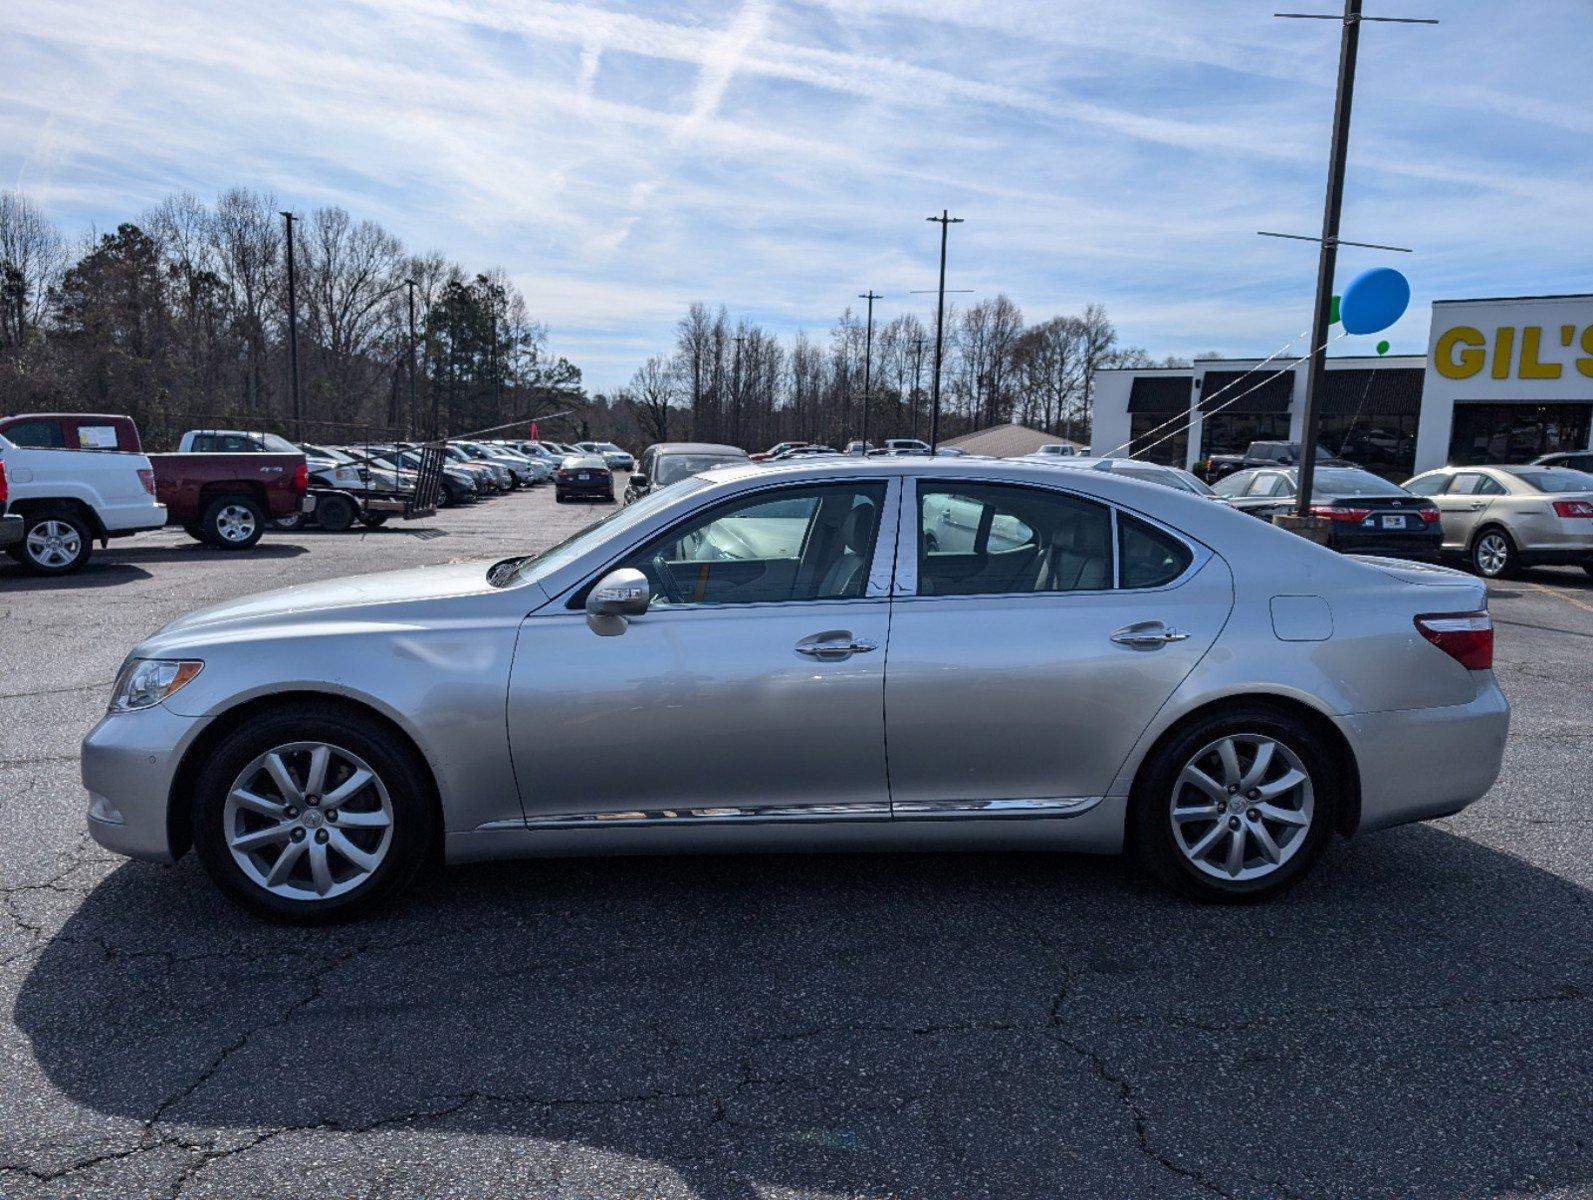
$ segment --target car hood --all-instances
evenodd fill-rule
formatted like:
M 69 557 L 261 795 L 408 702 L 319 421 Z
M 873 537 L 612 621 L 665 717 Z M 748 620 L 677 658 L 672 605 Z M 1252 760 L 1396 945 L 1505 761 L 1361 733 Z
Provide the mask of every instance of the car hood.
M 391 605 L 497 592 L 487 580 L 488 562 L 469 562 L 348 577 L 270 591 L 200 609 L 172 621 L 139 648 L 140 657 L 159 652 L 162 646 L 180 644 L 193 638 L 286 624 L 327 620 L 356 621 L 370 615 L 369 610 L 379 608 L 391 613 Z

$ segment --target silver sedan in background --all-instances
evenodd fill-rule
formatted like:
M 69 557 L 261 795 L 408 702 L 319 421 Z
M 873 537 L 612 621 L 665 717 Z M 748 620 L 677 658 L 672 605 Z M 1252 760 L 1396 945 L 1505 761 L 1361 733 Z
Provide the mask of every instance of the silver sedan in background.
M 1486 578 L 1510 577 L 1524 567 L 1540 565 L 1579 565 L 1593 577 L 1593 475 L 1560 466 L 1532 464 L 1492 466 L 1447 466 L 1421 474 L 1404 484 L 1406 491 L 1432 499 L 1439 509 L 1442 525 L 1442 552 L 1463 558 L 1473 571 Z
M 91 834 L 106 848 L 163 862 L 193 849 L 227 895 L 269 918 L 317 922 L 355 914 L 399 891 L 434 853 L 449 861 L 543 855 L 816 849 L 1038 848 L 1133 853 L 1154 875 L 1195 898 L 1239 903 L 1272 896 L 1306 873 L 1331 838 L 1454 813 L 1488 791 L 1500 768 L 1509 710 L 1491 671 L 1492 631 L 1482 582 L 1446 568 L 1344 557 L 1200 496 L 1104 472 L 982 460 L 898 457 L 735 467 L 711 471 L 645 497 L 543 553 L 310 584 L 219 605 L 177 620 L 135 648 L 81 754 Z

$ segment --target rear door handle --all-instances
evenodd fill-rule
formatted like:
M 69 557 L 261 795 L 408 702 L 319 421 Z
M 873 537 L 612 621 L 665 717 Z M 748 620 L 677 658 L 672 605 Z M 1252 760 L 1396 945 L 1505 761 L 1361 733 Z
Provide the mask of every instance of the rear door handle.
M 1114 643 L 1138 650 L 1153 650 L 1169 643 L 1186 640 L 1191 636 L 1187 632 L 1165 626 L 1161 621 L 1146 621 L 1129 625 L 1115 631 L 1109 636 Z
M 831 630 L 814 634 L 800 640 L 794 647 L 797 654 L 823 661 L 842 661 L 858 653 L 867 653 L 878 649 L 878 643 L 853 637 L 852 632 Z

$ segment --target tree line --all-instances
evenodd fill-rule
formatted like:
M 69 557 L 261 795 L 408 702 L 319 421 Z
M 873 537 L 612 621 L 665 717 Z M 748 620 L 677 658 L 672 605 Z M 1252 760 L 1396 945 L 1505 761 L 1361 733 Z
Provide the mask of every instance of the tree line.
M 550 351 L 547 331 L 500 269 L 474 274 L 439 252 L 414 253 L 382 226 L 334 206 L 316 209 L 296 222 L 293 254 L 300 408 L 294 409 L 288 315 L 286 234 L 277 199 L 268 192 L 232 187 L 209 205 L 188 194 L 173 195 L 111 232 L 85 235 L 74 247 L 37 204 L 19 192 L 0 192 L 0 411 L 106 411 L 132 414 L 152 447 L 168 446 L 183 429 L 206 426 L 274 430 L 313 441 L 349 441 L 360 437 L 459 434 L 584 403 L 580 369 Z
M 801 332 L 785 343 L 757 323 L 694 302 L 677 325 L 674 348 L 646 360 L 626 386 L 593 402 L 614 439 L 628 443 L 676 440 L 724 442 L 755 449 L 793 438 L 840 446 L 865 434 L 876 444 L 885 438 L 930 436 L 936 331 L 917 315 L 903 314 L 875 324 L 871 339 L 865 318 L 848 309 L 820 340 Z M 942 349 L 940 435 L 943 439 L 1012 420 L 1057 436 L 1088 442 L 1095 375 L 1106 367 L 1189 365 L 1178 358 L 1154 362 L 1142 349 L 1124 346 L 1101 304 L 1027 325 L 1018 305 L 1002 294 L 947 313 Z

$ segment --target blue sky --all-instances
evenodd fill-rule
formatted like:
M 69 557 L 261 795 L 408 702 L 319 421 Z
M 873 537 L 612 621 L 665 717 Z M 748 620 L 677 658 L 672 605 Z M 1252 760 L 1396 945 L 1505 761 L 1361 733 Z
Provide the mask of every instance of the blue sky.
M 1306 328 L 1316 263 L 1312 246 L 1255 237 L 1256 229 L 1312 232 L 1319 226 L 1337 39 L 1334 23 L 1274 19 L 1276 4 L 1157 0 L 838 0 L 834 3 L 536 3 L 531 0 L 8 0 L 0 9 L 0 182 L 32 193 L 68 231 L 115 225 L 174 189 L 209 197 L 232 183 L 268 188 L 300 211 L 333 202 L 382 221 L 415 249 L 439 248 L 472 268 L 505 267 L 594 388 L 621 384 L 646 354 L 666 347 L 685 304 L 700 298 L 784 331 L 821 331 L 863 290 L 885 293 L 875 314 L 929 313 L 938 233 L 923 218 L 945 206 L 967 221 L 953 231 L 949 286 L 1011 294 L 1031 320 L 1104 302 L 1127 340 L 1160 354 L 1268 353 Z M 1395 352 L 1422 352 L 1432 298 L 1586 291 L 1593 283 L 1593 107 L 1587 104 L 1593 4 L 1380 0 L 1367 11 L 1440 17 L 1439 27 L 1372 25 L 1364 30 L 1343 236 L 1417 248 L 1413 256 L 1346 251 L 1340 275 L 1392 261 L 1413 278 L 1413 309 L 1391 334 Z M 1334 0 L 1292 1 L 1287 8 L 1321 11 Z

